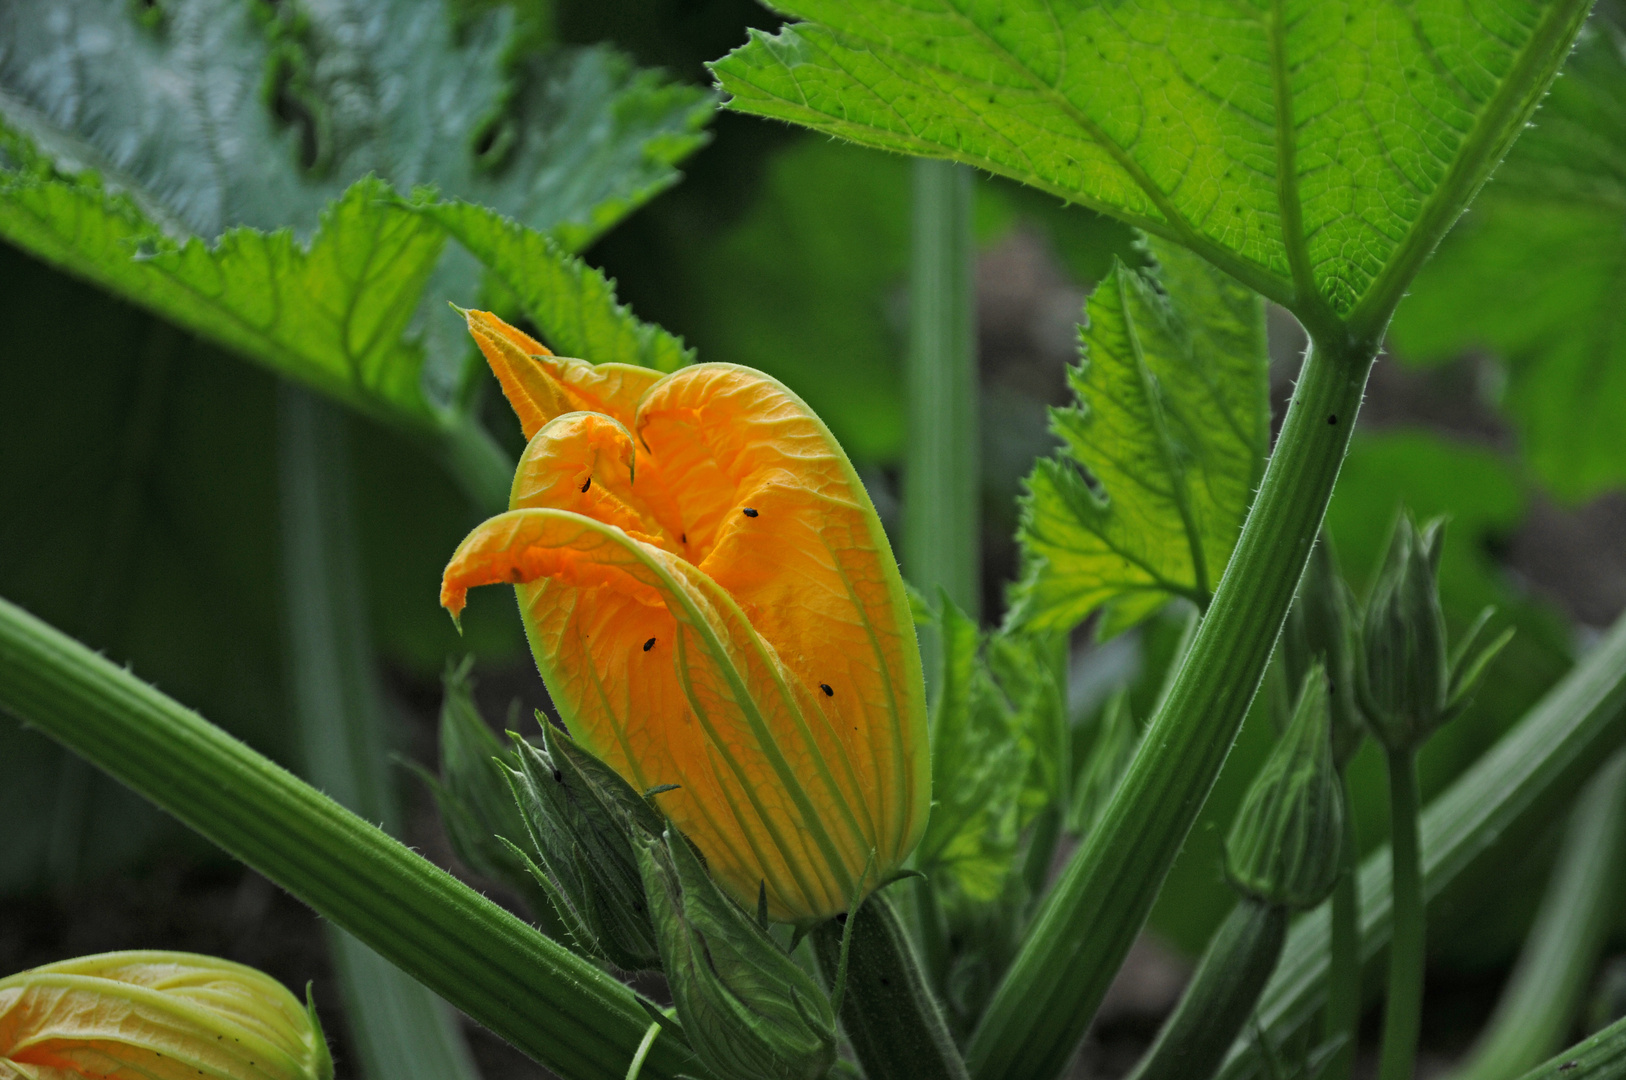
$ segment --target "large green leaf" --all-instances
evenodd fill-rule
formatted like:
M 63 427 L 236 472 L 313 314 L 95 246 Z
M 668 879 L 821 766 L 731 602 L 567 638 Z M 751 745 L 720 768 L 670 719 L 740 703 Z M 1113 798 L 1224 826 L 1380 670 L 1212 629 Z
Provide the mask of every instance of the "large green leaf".
M 1537 119 L 1536 127 L 1520 141 L 1474 210 L 1449 237 L 1396 314 L 1392 337 L 1402 358 L 1419 363 L 1445 362 L 1476 346 L 1496 352 L 1510 369 L 1502 403 L 1519 429 L 1525 453 L 1544 482 L 1562 498 L 1580 500 L 1626 480 L 1626 304 L 1626 106 L 1626 64 L 1619 35 L 1604 30 L 1581 44 Z
M 1066 443 L 1057 456 L 1040 461 L 1029 481 L 1021 530 L 1026 566 L 1013 595 L 1013 621 L 1065 631 L 1101 607 L 1110 607 L 1105 634 L 1135 623 L 1177 595 L 1205 606 L 1229 558 L 1263 467 L 1269 436 L 1268 370 L 1262 305 L 1257 296 L 1187 253 L 1166 245 L 1159 249 L 1160 272 L 1115 267 L 1088 302 L 1083 361 L 1069 376 L 1080 403 L 1053 412 L 1053 427 Z
M 500 288 L 511 293 L 517 306 L 540 327 L 554 353 L 590 360 L 595 363 L 614 362 L 638 365 L 670 372 L 692 361 L 694 351 L 685 347 L 681 339 L 654 325 L 642 322 L 615 299 L 614 282 L 572 255 L 553 237 L 526 227 L 488 208 L 470 203 L 435 201 L 421 207 L 423 214 L 436 221 L 484 263 Z
M 1321 330 L 1342 317 L 1362 336 L 1379 332 L 1408 280 L 1522 127 L 1590 6 L 1586 0 L 1521 0 L 1471 7 L 1452 0 L 1222 4 L 1159 0 L 1134 5 L 1013 0 L 968 4 L 954 0 L 784 0 L 779 7 L 808 21 L 753 40 L 713 66 L 734 107 L 904 153 L 951 158 L 1006 175 L 1117 216 L 1193 248 Z
M 665 85 L 605 49 L 558 50 L 523 64 L 509 61 L 507 18 L 500 13 L 473 20 L 459 35 L 441 4 L 288 2 L 272 10 L 231 0 L 177 0 L 144 19 L 131 7 L 74 0 L 60 5 L 10 5 L 0 12 L 0 126 L 7 134 L 0 184 L 0 236 L 168 318 L 390 422 L 429 433 L 467 425 L 452 410 L 471 352 L 439 301 L 480 299 L 483 270 L 432 218 L 411 212 L 395 196 L 421 184 L 490 206 L 574 250 L 676 178 L 670 164 L 700 144 L 709 101 L 697 90 Z

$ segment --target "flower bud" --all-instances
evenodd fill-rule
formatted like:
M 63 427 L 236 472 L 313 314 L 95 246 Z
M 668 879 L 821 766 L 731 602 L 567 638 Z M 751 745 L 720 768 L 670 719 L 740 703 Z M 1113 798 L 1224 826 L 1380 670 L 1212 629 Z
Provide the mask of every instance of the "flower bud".
M 721 1080 L 814 1080 L 824 1077 L 835 1059 L 836 1033 L 834 1013 L 825 991 L 777 944 L 767 931 L 715 885 L 689 843 L 672 829 L 661 835 L 639 836 L 637 850 L 658 935 L 663 965 L 685 1035 L 704 1064 Z
M 301 1005 L 280 983 L 251 968 L 206 956 L 174 952 L 143 951 L 100 954 L 38 967 L 0 981 L 0 1077 L 115 1080 L 193 1080 L 200 1075 L 235 1080 L 333 1080 L 333 1063 L 312 1004 Z
M 1356 697 L 1356 656 L 1358 652 L 1358 610 L 1354 595 L 1340 572 L 1330 539 L 1324 535 L 1314 548 L 1282 635 L 1282 651 L 1287 687 L 1297 690 L 1314 664 L 1320 662 L 1326 670 L 1331 715 L 1333 756 L 1341 770 L 1352 758 L 1367 730 Z
M 1448 654 L 1445 622 L 1436 587 L 1444 520 L 1436 519 L 1419 532 L 1409 515 L 1401 515 L 1365 615 L 1357 685 L 1361 706 L 1372 733 L 1390 750 L 1415 750 L 1438 728 L 1462 712 L 1492 660 L 1513 636 L 1510 627 L 1470 659 L 1469 652 L 1493 612 L 1487 608 L 1453 651 Z
M 1363 638 L 1362 702 L 1375 737 L 1391 749 L 1416 748 L 1444 721 L 1449 677 L 1444 618 L 1437 594 L 1436 579 L 1444 523 L 1436 519 L 1419 531 L 1409 514 L 1403 514 L 1397 524 L 1366 611 Z
M 1329 702 L 1324 670 L 1316 663 L 1304 678 L 1290 724 L 1250 787 L 1226 843 L 1226 872 L 1233 885 L 1246 895 L 1268 905 L 1298 909 L 1316 906 L 1331 892 L 1339 872 L 1345 812 L 1343 788 L 1333 759 Z
M 635 829 L 658 834 L 666 825 L 657 813 L 614 772 L 542 718 L 545 750 L 515 738 L 519 767 L 509 775 L 533 851 L 522 854 L 539 886 L 545 890 L 577 951 L 630 971 L 658 968 L 661 958 L 644 893 L 643 879 L 633 847 Z
M 449 667 L 444 677 L 444 694 L 440 720 L 440 777 L 419 771 L 435 797 L 449 841 L 461 861 L 477 873 L 506 883 L 520 891 L 539 915 L 547 915 L 552 903 L 538 890 L 525 861 L 509 844 L 526 840 L 527 830 L 503 768 L 519 769 L 519 758 L 498 740 L 481 716 L 472 695 L 471 658 L 454 667 Z

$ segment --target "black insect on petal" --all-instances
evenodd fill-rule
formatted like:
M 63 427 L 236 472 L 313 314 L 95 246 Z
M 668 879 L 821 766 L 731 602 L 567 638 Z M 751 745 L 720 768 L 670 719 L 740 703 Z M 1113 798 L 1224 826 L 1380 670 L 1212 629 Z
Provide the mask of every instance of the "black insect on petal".
M 656 642 L 656 638 L 652 637 L 645 642 L 643 646 L 643 651 L 647 652 L 652 650 Z
M 580 489 L 581 493 L 585 493 L 589 490 L 592 481 L 590 475 L 584 482 Z
M 747 507 L 743 509 L 744 515 L 749 518 L 756 518 L 758 515 L 758 511 L 753 508 Z
M 680 539 L 682 543 L 686 544 L 688 543 L 687 539 L 686 532 L 680 535 Z
M 827 697 L 833 697 L 833 690 L 829 684 L 821 683 L 820 688 Z

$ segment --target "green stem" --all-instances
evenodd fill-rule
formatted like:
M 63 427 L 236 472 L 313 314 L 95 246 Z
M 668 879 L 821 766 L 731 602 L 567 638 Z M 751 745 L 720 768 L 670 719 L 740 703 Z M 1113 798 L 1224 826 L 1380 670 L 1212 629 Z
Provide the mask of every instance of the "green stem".
M 1358 1043 L 1362 987 L 1362 960 L 1360 952 L 1360 895 L 1358 846 L 1353 812 L 1347 810 L 1351 806 L 1347 776 L 1341 776 L 1340 781 L 1344 785 L 1345 827 L 1340 873 L 1331 900 L 1331 931 L 1327 1001 L 1324 1015 L 1323 1042 L 1342 1040 L 1321 1075 L 1321 1080 L 1351 1080 Z
M 1042 907 L 1017 957 L 972 1039 L 967 1059 L 977 1080 L 1047 1080 L 1065 1068 L 1146 916 L 1231 747 L 1263 673 L 1317 534 L 1352 430 L 1374 350 L 1370 342 L 1330 348 L 1318 342 L 1306 361 L 1277 446 L 1233 555 L 1179 673 L 1098 826 L 1086 837 Z
M 979 434 L 975 346 L 974 243 L 971 224 L 973 193 L 971 170 L 945 161 L 919 160 L 914 163 L 914 211 L 910 287 L 910 338 L 907 367 L 908 435 L 905 466 L 903 564 L 911 583 L 931 597 L 941 586 L 961 609 L 975 619 L 980 609 L 979 504 Z
M 1571 1028 L 1619 905 L 1618 888 L 1626 833 L 1626 752 L 1618 752 L 1582 792 L 1573 811 L 1555 867 L 1536 919 L 1495 1011 L 1465 1065 L 1454 1076 L 1454 1080 L 1512 1080 L 1560 1047 Z
M 1561 813 L 1575 792 L 1626 739 L 1626 616 L 1622 616 L 1594 647 L 1524 717 L 1426 808 L 1421 826 L 1426 896 L 1430 902 L 1482 890 L 1502 875 L 1507 859 Z M 1326 985 L 1329 944 L 1328 905 L 1295 921 L 1279 968 L 1259 1005 L 1257 1020 L 1277 1046 L 1296 1036 L 1320 1009 Z M 1362 960 L 1371 963 L 1389 941 L 1391 915 L 1390 856 L 1386 847 L 1365 859 L 1360 876 Z M 1260 1074 L 1261 1063 L 1253 1040 L 1243 1039 L 1234 1047 L 1219 1080 L 1237 1080 Z
M 860 905 L 853 921 L 845 991 L 840 1017 L 844 1030 L 869 1080 L 966 1080 L 965 1065 L 951 1037 L 937 1001 L 922 972 L 909 937 L 886 896 L 876 894 Z M 813 931 L 812 938 L 818 961 L 829 985 L 836 973 L 845 924 L 830 919 Z
M 1131 1076 L 1131 1080 L 1181 1080 L 1210 1076 L 1222 1061 L 1233 1040 L 1242 1031 L 1279 958 L 1288 922 L 1288 910 L 1246 898 L 1240 900 L 1212 937 L 1200 963 L 1175 1010 L 1164 1023 L 1152 1047 Z
M 377 951 L 480 1023 L 568 1080 L 622 1080 L 650 1021 L 633 992 L 300 780 L 123 669 L 4 600 L 0 600 L 0 708 L 48 734 L 245 862 Z M 697 1067 L 679 1038 L 657 1039 L 642 1075 L 667 1079 Z
M 1426 913 L 1421 871 L 1419 829 L 1419 801 L 1415 749 L 1390 749 L 1387 754 L 1390 799 L 1393 896 L 1393 926 L 1389 955 L 1389 976 L 1378 1080 L 1412 1080 L 1420 1025 L 1424 982 Z
M 1623 1019 L 1555 1056 L 1523 1076 L 1520 1080 L 1626 1080 L 1626 1019 Z
M 473 415 L 462 415 L 447 425 L 429 444 L 430 453 L 439 459 L 476 508 L 485 513 L 495 514 L 507 510 L 515 463 Z
M 343 417 L 336 406 L 291 383 L 283 383 L 279 397 L 279 455 L 285 596 L 293 710 L 304 752 L 305 772 L 314 785 L 393 835 L 400 833 L 401 813 L 389 762 L 386 712 L 373 670 L 351 500 L 351 480 Z M 453 1014 L 430 991 L 346 932 L 329 924 L 329 942 L 363 1074 L 376 1080 L 476 1080 L 478 1074 Z

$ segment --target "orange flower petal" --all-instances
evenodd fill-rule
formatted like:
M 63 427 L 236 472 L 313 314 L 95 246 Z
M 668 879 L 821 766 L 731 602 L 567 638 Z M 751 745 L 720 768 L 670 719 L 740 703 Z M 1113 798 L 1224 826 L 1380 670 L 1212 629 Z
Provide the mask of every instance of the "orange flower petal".
M 909 605 L 887 539 L 862 484 L 828 429 L 796 395 L 766 375 L 733 365 L 700 364 L 669 375 L 644 397 L 633 429 L 667 478 L 701 571 L 735 599 L 757 632 L 774 648 L 815 717 L 822 750 L 875 821 L 878 863 L 887 871 L 899 865 L 918 840 L 929 814 L 929 752 L 920 661 Z
M 508 512 L 483 524 L 463 542 L 448 569 L 443 596 L 452 607 L 470 585 L 521 578 L 520 598 L 536 659 L 557 705 L 576 738 L 642 790 L 666 783 L 680 787 L 659 797 L 662 810 L 705 852 L 711 872 L 738 900 L 753 904 L 763 883 L 774 918 L 806 922 L 846 910 L 856 881 L 871 864 L 871 852 L 887 842 L 854 812 L 853 792 L 832 766 L 815 704 L 725 591 L 680 556 L 632 539 L 620 530 L 564 510 L 529 509 Z
M 464 313 L 470 331 L 497 377 L 528 439 L 550 420 L 572 411 L 600 412 L 630 426 L 639 398 L 662 377 L 660 372 L 634 365 L 611 363 L 595 365 L 582 360 L 555 357 L 548 349 L 491 313 L 471 310 Z

